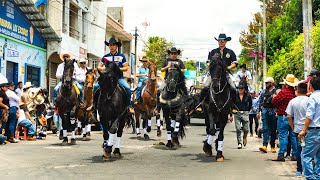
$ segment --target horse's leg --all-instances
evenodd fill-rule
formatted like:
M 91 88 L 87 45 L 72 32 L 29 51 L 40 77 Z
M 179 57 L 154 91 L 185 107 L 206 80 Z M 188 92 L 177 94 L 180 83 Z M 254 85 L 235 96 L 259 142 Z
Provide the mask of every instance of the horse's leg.
M 75 105 L 69 114 L 70 126 L 71 132 L 72 130 L 71 141 L 71 145 L 76 145 L 75 132 L 75 130 L 77 126 L 76 120 L 77 122 L 76 113 L 76 107 Z
M 221 114 L 219 120 L 219 127 L 220 131 L 218 135 L 217 144 L 216 143 L 217 147 L 217 154 L 216 158 L 217 162 L 222 162 L 224 161 L 224 157 L 222 151 L 223 153 L 223 147 L 224 133 L 224 129 L 226 125 L 228 117 L 228 114 Z
M 123 129 L 125 125 L 125 119 L 121 119 L 120 122 L 117 133 L 117 137 L 114 151 L 113 152 L 115 158 L 121 158 L 122 156 L 121 157 L 120 146 L 121 138 L 123 133 Z
M 180 127 L 180 125 L 181 115 L 179 111 L 177 114 L 171 116 L 171 118 L 176 120 L 173 125 L 172 123 L 171 126 L 173 129 L 172 136 L 172 140 L 173 144 L 179 146 L 180 144 L 178 139 L 178 135 Z M 174 121 L 172 120 L 171 120 L 172 122 Z
M 67 115 L 65 114 L 60 113 L 60 118 L 61 116 L 62 122 L 63 140 L 61 145 L 67 145 L 68 143 L 67 132 L 68 134 L 67 130 L 68 126 L 67 117 Z
M 139 110 L 135 110 L 135 114 L 136 124 L 136 131 L 138 137 L 141 133 L 140 132 L 140 116 L 141 112 Z
M 174 146 L 172 142 L 172 137 L 171 135 L 173 130 L 174 124 L 173 126 L 173 121 L 170 121 L 169 115 L 169 111 L 164 109 L 163 108 L 163 113 L 166 124 L 167 132 L 167 141 L 168 141 L 166 145 L 167 147 L 171 149 Z
M 147 120 L 148 120 L 147 123 L 147 132 L 151 132 L 152 120 L 151 121 L 152 115 L 152 113 L 148 112 L 147 114 L 146 112 Z
M 106 117 L 103 113 L 102 111 L 100 117 L 100 122 L 102 126 L 103 134 L 104 141 L 102 146 L 104 150 L 103 160 L 110 160 L 111 156 L 110 157 L 111 153 L 110 148 L 108 148 L 109 131 L 109 123 L 107 121 Z M 111 149 L 112 151 L 112 148 Z
M 147 112 L 144 112 L 143 115 L 143 124 L 144 138 L 145 140 L 149 140 L 150 139 L 147 133 L 148 132 L 147 129 L 148 123 L 147 125 L 148 121 L 148 117 Z
M 157 113 L 156 117 L 157 131 L 157 136 L 160 137 L 161 137 L 161 124 L 160 113 Z
M 203 151 L 204 151 L 207 157 L 211 157 L 212 155 L 212 147 L 213 137 L 215 134 L 214 119 L 214 115 L 212 111 L 209 111 L 208 114 L 208 120 L 207 120 L 208 122 L 206 123 L 207 127 L 207 139 L 204 143 L 203 147 Z

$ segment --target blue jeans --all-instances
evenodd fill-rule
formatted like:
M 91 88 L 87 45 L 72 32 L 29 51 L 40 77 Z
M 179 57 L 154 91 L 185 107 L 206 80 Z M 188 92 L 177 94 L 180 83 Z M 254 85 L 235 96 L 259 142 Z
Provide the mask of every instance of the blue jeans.
M 295 156 L 296 156 L 297 160 L 297 171 L 299 172 L 303 172 L 301 158 L 301 154 L 302 148 L 300 142 L 298 138 L 298 133 L 295 133 L 296 137 L 297 147 L 297 152 Z
M 141 87 L 143 86 L 144 82 L 143 81 L 139 81 L 136 89 L 136 99 L 139 99 L 141 96 L 141 89 L 142 91 Z
M 263 146 L 268 146 L 269 141 L 270 139 L 270 144 L 273 149 L 275 146 L 276 133 L 277 125 L 277 120 L 275 114 L 270 115 L 268 114 L 262 114 L 262 124 L 263 142 Z
M 15 137 L 15 133 L 14 133 L 16 130 L 17 123 L 17 119 L 16 115 L 18 108 L 15 106 L 11 107 L 10 108 L 8 120 L 9 125 L 8 132 L 9 133 L 13 132 L 14 134 Z
M 21 126 L 23 126 L 27 128 L 28 130 L 28 134 L 29 136 L 33 136 L 36 132 L 36 125 L 32 123 L 29 119 L 25 119 L 27 120 L 23 120 L 18 124 Z
M 6 122 L 2 122 L 2 124 L 0 128 L 0 134 L 2 134 L 3 128 L 4 130 L 6 126 Z M 0 110 L 0 118 L 2 118 L 2 114 Z M 1 110 L 2 110 L 2 109 L 1 108 Z
M 128 103 L 130 106 L 131 104 L 131 95 L 132 93 L 129 85 L 125 79 L 124 78 L 120 78 L 118 81 L 118 84 L 123 87 L 124 87 L 127 93 Z M 95 92 L 99 89 L 99 85 L 97 82 L 94 86 L 94 90 L 95 88 L 94 92 Z
M 53 102 L 56 103 L 56 101 L 57 93 L 62 84 L 61 80 L 56 86 L 54 89 L 53 98 Z M 73 82 L 75 83 L 78 88 L 80 92 L 79 98 L 82 102 L 83 98 L 83 94 L 82 89 L 83 86 L 78 83 L 78 82 L 74 80 Z
M 307 132 L 305 139 L 305 145 L 302 149 L 302 153 L 301 154 L 303 169 L 305 177 L 308 180 L 319 180 L 320 178 L 320 129 L 309 129 Z M 312 160 L 313 158 L 314 160 L 316 165 L 313 169 Z
M 295 155 L 297 154 L 297 142 L 295 133 L 293 131 L 290 126 L 288 121 L 287 116 L 279 116 L 278 119 L 278 129 L 279 137 L 280 149 L 278 153 L 278 157 L 284 157 L 284 153 L 286 152 L 288 141 L 288 133 L 290 134 L 290 138 L 292 147 L 292 154 Z

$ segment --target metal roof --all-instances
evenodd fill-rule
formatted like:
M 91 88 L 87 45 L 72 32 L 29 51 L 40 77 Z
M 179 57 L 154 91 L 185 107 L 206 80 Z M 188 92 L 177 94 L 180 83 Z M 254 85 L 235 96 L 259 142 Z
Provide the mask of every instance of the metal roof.
M 36 29 L 38 30 L 45 40 L 52 41 L 61 41 L 61 39 L 56 33 L 51 26 L 43 16 L 37 8 L 32 0 L 14 0 L 14 1 L 18 7 L 19 7 Z

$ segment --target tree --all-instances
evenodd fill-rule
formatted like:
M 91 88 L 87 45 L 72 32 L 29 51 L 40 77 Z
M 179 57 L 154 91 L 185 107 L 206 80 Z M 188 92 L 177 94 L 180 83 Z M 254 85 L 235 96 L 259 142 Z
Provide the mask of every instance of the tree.
M 149 37 L 148 39 L 147 46 L 144 47 L 143 50 L 146 54 L 147 58 L 148 58 L 152 60 L 158 59 L 158 63 L 157 68 L 160 69 L 161 69 L 162 64 L 168 55 L 167 50 L 169 50 L 173 45 L 174 44 L 161 37 L 156 36 L 154 37 Z
M 266 5 L 266 19 L 267 23 L 272 23 L 278 16 L 283 14 L 285 10 L 285 8 L 287 4 L 290 0 L 267 0 L 265 1 Z M 263 10 L 263 5 L 261 5 L 261 9 Z M 259 1 L 263 3 L 263 0 L 259 0 Z
M 192 60 L 189 60 L 185 62 L 184 61 L 185 69 L 190 70 L 196 70 L 196 62 Z

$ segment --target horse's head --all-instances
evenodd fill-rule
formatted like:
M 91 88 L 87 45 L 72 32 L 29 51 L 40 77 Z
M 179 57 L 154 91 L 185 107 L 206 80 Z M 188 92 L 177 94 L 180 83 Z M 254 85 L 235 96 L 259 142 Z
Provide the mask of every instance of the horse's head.
M 155 81 L 157 80 L 157 61 L 158 63 L 157 59 L 154 63 L 148 60 L 148 64 L 149 74 L 150 80 L 154 82 Z
M 95 69 L 91 70 L 90 70 L 86 73 L 86 77 L 84 85 L 86 87 L 89 89 L 93 89 L 94 85 L 95 77 Z
M 169 68 L 167 75 L 166 85 L 168 90 L 168 91 L 173 92 L 177 92 L 176 90 L 179 83 L 184 82 L 184 76 L 180 69 L 179 65 L 175 64 L 173 64 L 173 66 Z
M 98 71 L 100 75 L 99 79 L 98 80 L 99 85 L 103 88 L 105 88 L 109 86 L 116 86 L 120 77 L 124 74 L 123 73 L 115 62 L 108 62 L 108 61 L 104 64 L 105 66 L 105 70 L 103 71 Z
M 213 56 L 212 57 L 209 67 L 210 74 L 212 79 L 212 83 L 214 84 L 218 83 L 226 78 L 226 66 L 221 57 L 218 53 Z
M 64 67 L 63 76 L 62 80 L 64 88 L 65 87 L 70 87 L 72 86 L 72 82 L 74 70 L 74 64 L 75 60 L 64 60 Z

